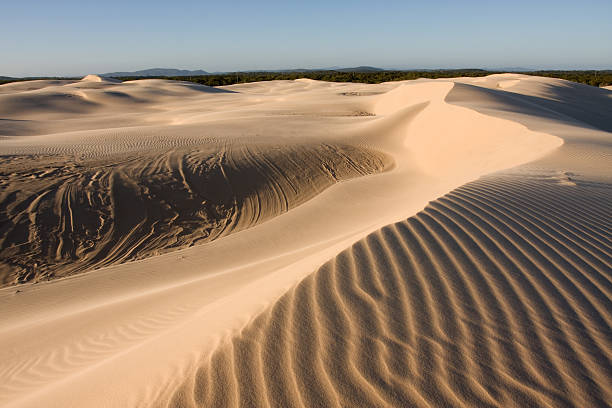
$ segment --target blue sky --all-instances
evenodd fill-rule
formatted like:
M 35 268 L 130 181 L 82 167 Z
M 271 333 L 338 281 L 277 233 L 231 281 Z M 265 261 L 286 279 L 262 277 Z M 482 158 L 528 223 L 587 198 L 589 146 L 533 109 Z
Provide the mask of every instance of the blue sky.
M 216 71 L 370 65 L 387 68 L 413 68 L 512 67 L 576 69 L 587 68 L 612 69 L 612 0 L 552 1 L 459 1 L 304 1 L 300 2 L 282 1 L 132 1 L 18 1 L 0 0 L 0 75 L 16 76 L 53 75 L 74 75 L 162 67 Z

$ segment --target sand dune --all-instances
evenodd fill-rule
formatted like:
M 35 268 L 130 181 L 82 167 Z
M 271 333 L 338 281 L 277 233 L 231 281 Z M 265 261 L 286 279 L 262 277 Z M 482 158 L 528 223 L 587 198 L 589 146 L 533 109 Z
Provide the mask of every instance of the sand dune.
M 0 153 L 3 157 L 0 244 L 3 283 L 30 282 L 0 289 L 0 405 L 9 407 L 212 406 L 531 406 L 606 407 L 612 400 L 612 238 L 612 101 L 609 91 L 548 78 L 506 74 L 474 79 L 424 80 L 373 85 L 327 83 L 305 80 L 244 84 L 216 89 L 172 81 L 150 80 L 111 83 L 91 77 L 75 81 L 0 85 Z
M 226 143 L 207 143 L 205 148 L 189 147 L 119 156 L 114 155 L 112 159 L 89 161 L 54 158 L 47 161 L 46 168 L 32 167 L 32 161 L 24 163 L 20 155 L 5 159 L 3 171 L 5 190 L 0 197 L 0 205 L 4 210 L 5 224 L 2 231 L 0 256 L 3 260 L 0 269 L 3 283 L 16 283 L 62 276 L 93 268 L 145 257 L 215 239 L 252 226 L 292 209 L 336 182 L 363 175 L 381 171 L 393 164 L 381 154 L 349 146 L 308 143 L 279 143 L 260 141 L 250 144 Z
M 347 249 L 295 286 L 237 335 L 222 343 L 175 393 L 172 406 L 607 406 L 612 400 L 610 385 L 612 348 L 611 326 L 612 264 L 610 235 L 612 231 L 612 193 L 610 188 L 581 182 L 570 187 L 564 178 L 532 177 L 526 180 L 521 174 L 497 174 L 469 183 L 430 203 L 423 211 L 405 221 L 382 228 Z M 568 187 L 577 191 L 567 195 Z
M 0 283 L 9 284 L 59 277 L 94 268 L 146 257 L 208 241 L 255 225 L 299 205 L 336 182 L 385 170 L 393 166 L 393 159 L 371 150 L 314 138 L 294 138 L 290 141 L 275 137 L 214 137 L 198 134 L 203 128 L 192 126 L 184 136 L 171 127 L 104 129 L 67 132 L 6 141 L 4 146 L 3 189 L 0 200 L 4 225 L 0 234 Z M 51 114 L 73 119 L 74 114 L 94 116 L 127 104 L 146 111 L 153 109 L 142 95 L 143 88 L 163 100 L 168 97 L 193 97 L 195 93 L 232 93 L 198 85 L 155 80 L 146 80 L 123 84 L 89 75 L 79 82 L 57 85 L 57 81 L 33 91 L 6 94 L 0 114 L 49 120 Z M 89 89 L 89 83 L 105 85 Z

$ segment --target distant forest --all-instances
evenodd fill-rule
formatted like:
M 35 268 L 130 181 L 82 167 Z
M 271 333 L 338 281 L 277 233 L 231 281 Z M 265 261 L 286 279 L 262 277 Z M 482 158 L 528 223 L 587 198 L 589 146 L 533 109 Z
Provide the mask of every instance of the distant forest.
M 344 72 L 338 71 L 279 72 L 245 72 L 175 77 L 171 76 L 161 77 L 115 77 L 121 80 L 152 79 L 165 79 L 187 81 L 210 86 L 219 86 L 261 81 L 282 80 L 293 80 L 303 78 L 333 82 L 378 83 L 392 81 L 411 80 L 421 78 L 426 78 L 479 77 L 502 72 L 489 71 L 474 69 L 463 69 L 459 70 L 407 71 Z M 598 71 L 593 70 L 577 71 L 540 71 L 518 72 L 522 74 L 558 78 L 598 87 L 612 85 L 612 70 Z M 0 84 L 18 81 L 40 79 L 76 79 L 74 78 L 22 78 L 18 79 L 1 78 Z

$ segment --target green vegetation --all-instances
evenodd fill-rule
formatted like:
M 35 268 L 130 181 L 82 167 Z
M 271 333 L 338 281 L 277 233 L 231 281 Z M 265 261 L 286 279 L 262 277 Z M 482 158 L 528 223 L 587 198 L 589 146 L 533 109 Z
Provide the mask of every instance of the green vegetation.
M 411 80 L 419 78 L 426 78 L 479 77 L 501 72 L 488 71 L 477 69 L 460 69 L 458 70 L 404 71 L 345 72 L 339 71 L 276 72 L 243 72 L 194 76 L 166 77 L 116 77 L 121 80 L 152 79 L 166 79 L 186 81 L 212 86 L 219 86 L 261 81 L 282 80 L 293 80 L 303 78 L 334 82 L 378 83 L 392 81 Z M 588 71 L 540 71 L 520 72 L 524 74 L 559 78 L 571 81 L 594 86 L 605 86 L 612 85 L 612 70 L 598 71 L 590 70 Z M 26 78 L 14 79 L 0 79 L 0 84 L 18 81 L 40 79 L 76 79 L 74 78 Z
M 392 71 L 358 72 L 324 71 L 290 72 L 243 72 L 185 77 L 163 77 L 169 79 L 188 81 L 211 86 L 217 86 L 230 85 L 238 83 L 279 80 L 292 80 L 304 78 L 332 82 L 378 83 L 391 81 L 410 80 L 420 78 L 449 78 L 461 76 L 468 76 L 472 77 L 489 75 L 491 72 L 480 70 L 441 70 L 437 71 Z M 119 77 L 116 79 L 125 80 L 143 79 L 139 77 Z
M 608 70 L 598 71 L 594 70 L 582 71 L 560 71 L 556 70 L 554 71 L 541 71 L 525 72 L 525 74 L 537 76 L 550 77 L 559 78 L 575 82 L 589 85 L 599 87 L 612 85 L 612 70 Z
M 212 86 L 220 86 L 251 82 L 278 80 L 293 80 L 303 78 L 334 82 L 344 82 L 377 83 L 393 81 L 410 80 L 421 78 L 427 78 L 480 77 L 500 72 L 489 71 L 474 69 L 463 69 L 461 70 L 410 71 L 347 72 L 329 71 L 295 72 L 245 72 L 185 77 L 161 77 L 166 79 L 181 80 Z M 612 70 L 606 71 L 592 71 L 544 71 L 524 72 L 524 74 L 559 78 L 594 86 L 605 86 L 612 85 Z M 142 79 L 141 77 L 119 77 L 120 80 L 129 80 Z
M 28 81 L 37 80 L 78 80 L 82 78 L 68 77 L 34 77 L 18 78 L 0 77 L 0 85 L 2 85 L 8 83 Z

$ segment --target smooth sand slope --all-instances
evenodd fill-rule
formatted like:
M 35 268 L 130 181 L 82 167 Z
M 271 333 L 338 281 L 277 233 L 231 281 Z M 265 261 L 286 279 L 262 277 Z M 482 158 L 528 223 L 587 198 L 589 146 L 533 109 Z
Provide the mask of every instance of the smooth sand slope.
M 0 86 L 0 151 L 3 155 L 0 245 L 3 283 L 32 282 L 0 290 L 0 405 L 9 407 L 154 406 L 576 406 L 610 406 L 612 375 L 612 92 L 558 80 L 507 74 L 480 78 L 364 85 L 323 83 L 307 80 L 245 84 L 218 89 L 158 80 L 111 83 L 92 76 L 76 82 L 41 81 Z

